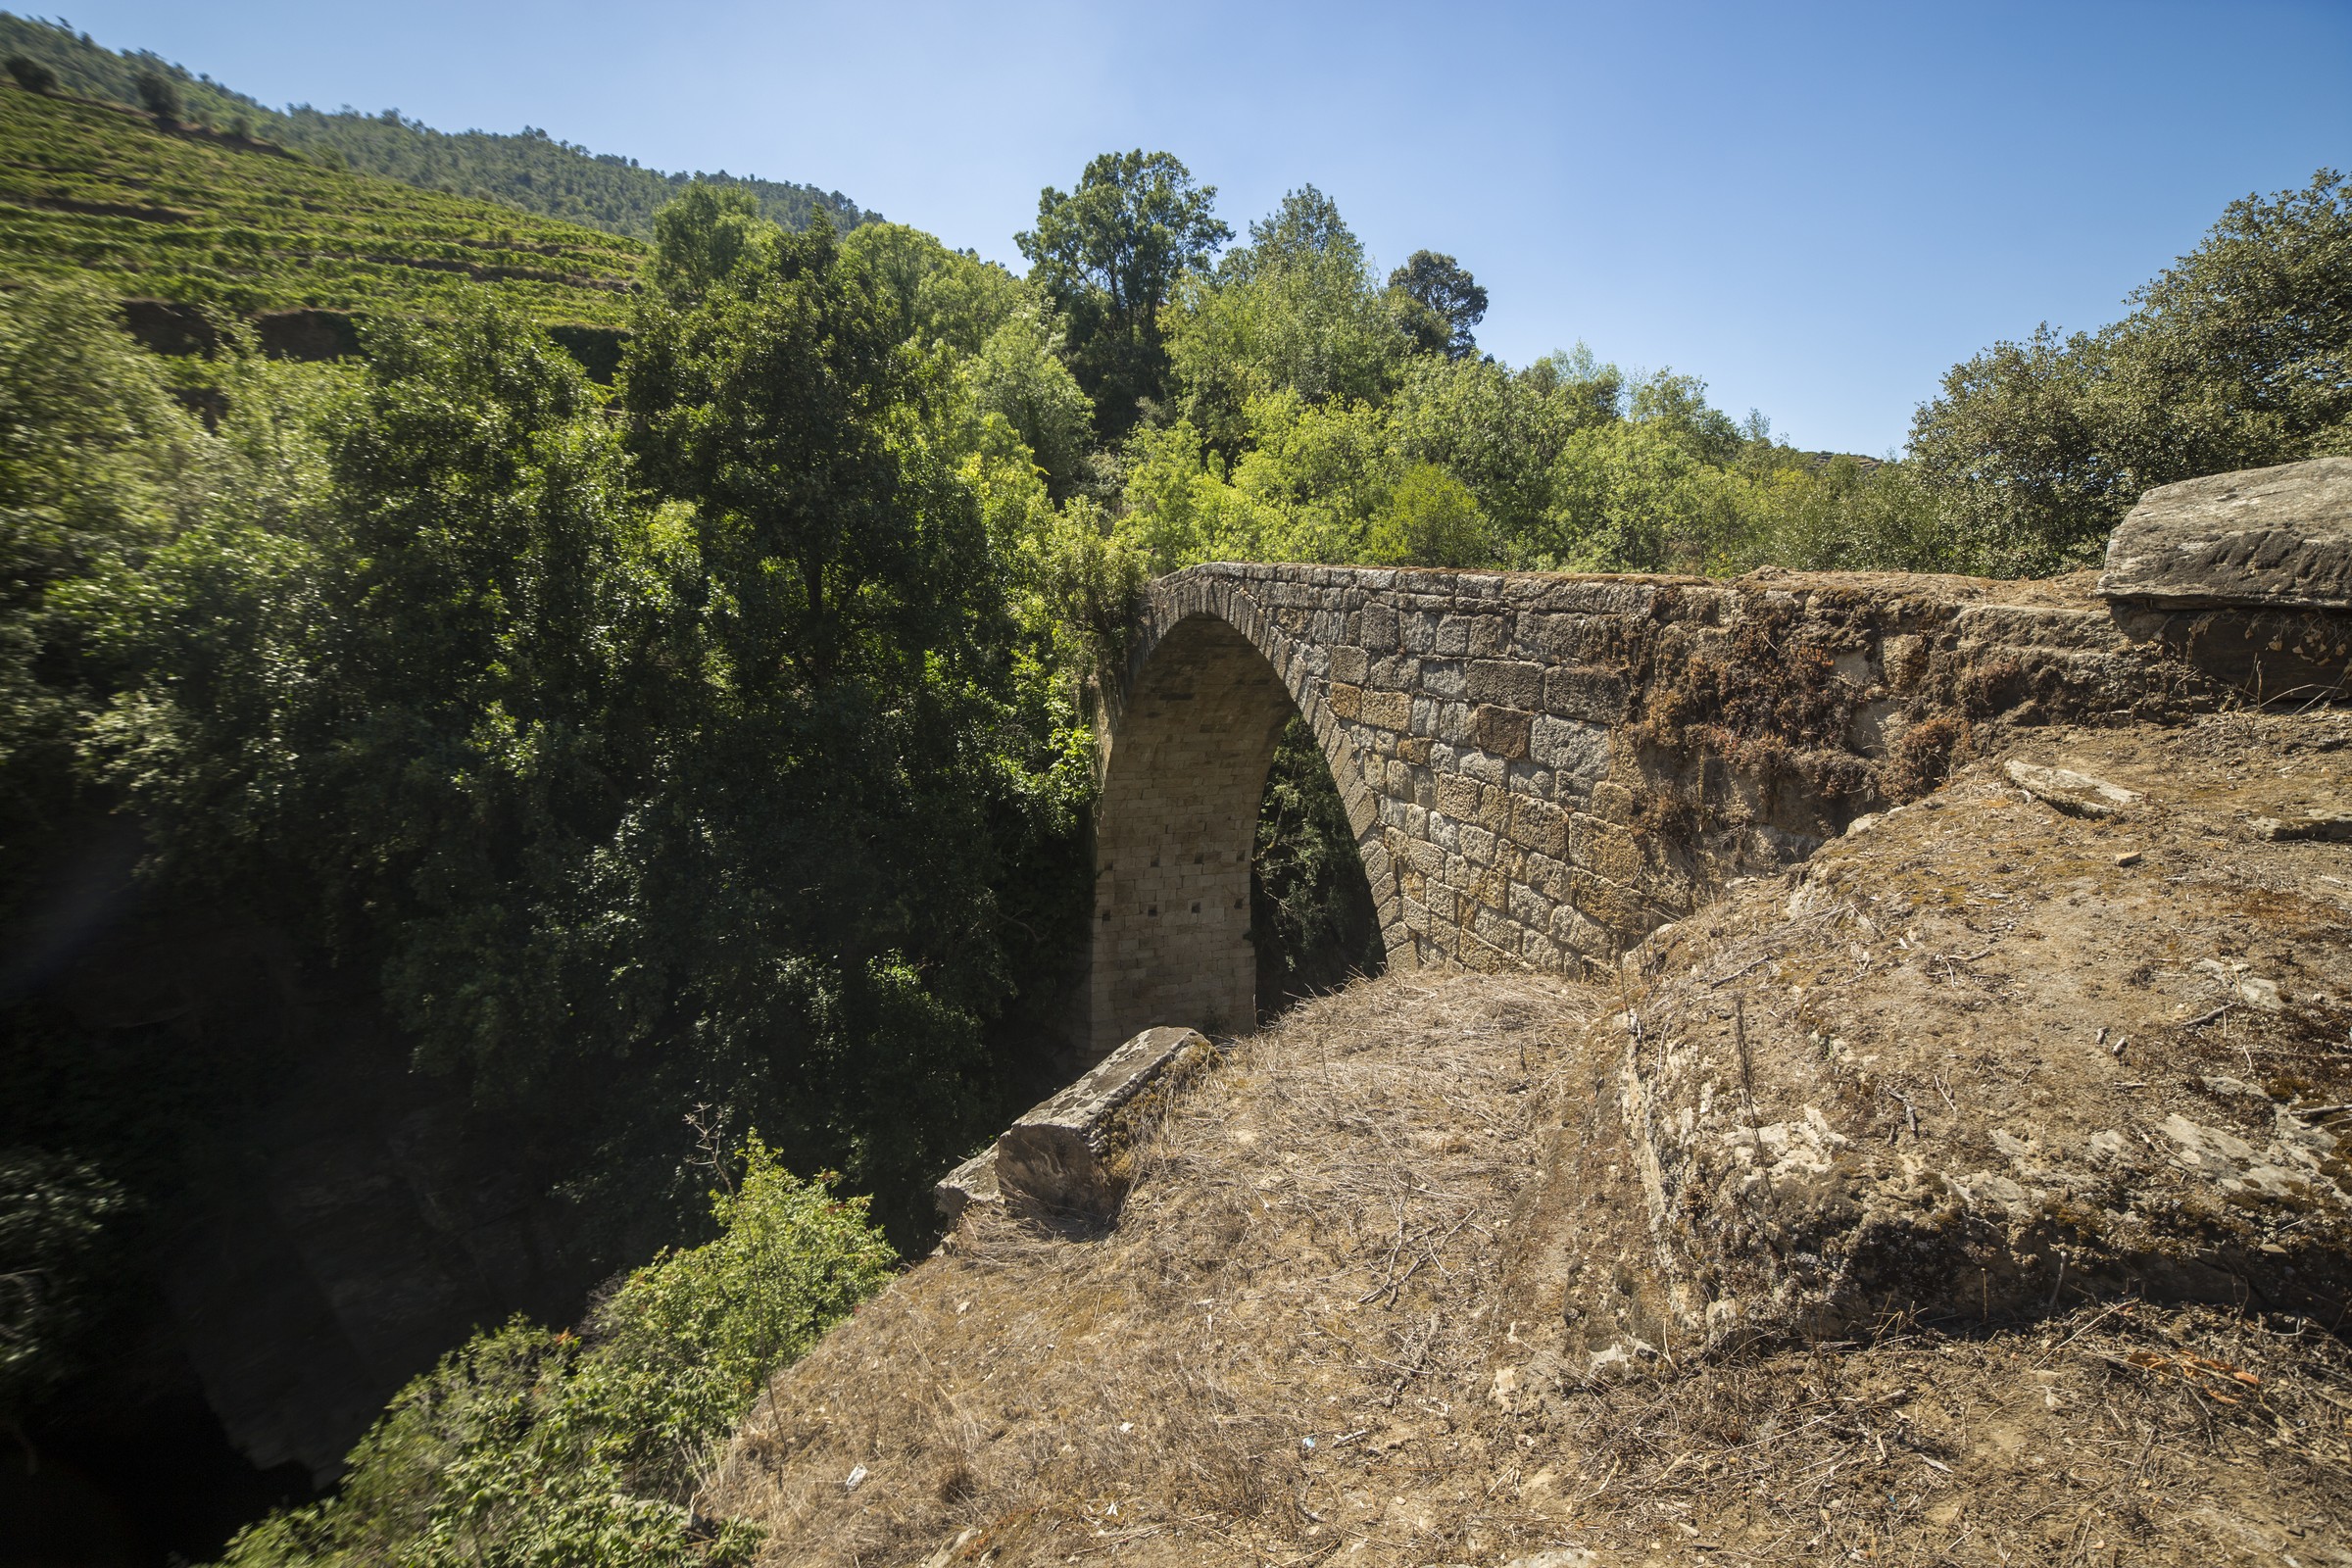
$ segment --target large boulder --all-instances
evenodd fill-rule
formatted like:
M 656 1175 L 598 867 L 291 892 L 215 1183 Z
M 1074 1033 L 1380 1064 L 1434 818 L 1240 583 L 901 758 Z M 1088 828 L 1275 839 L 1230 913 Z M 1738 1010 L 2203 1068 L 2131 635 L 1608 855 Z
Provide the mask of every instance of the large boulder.
M 2352 610 L 2352 458 L 2325 458 L 2269 467 L 2222 473 L 2149 489 L 2112 536 L 2099 591 L 2112 600 L 2171 608 L 2251 607 L 2337 611 Z

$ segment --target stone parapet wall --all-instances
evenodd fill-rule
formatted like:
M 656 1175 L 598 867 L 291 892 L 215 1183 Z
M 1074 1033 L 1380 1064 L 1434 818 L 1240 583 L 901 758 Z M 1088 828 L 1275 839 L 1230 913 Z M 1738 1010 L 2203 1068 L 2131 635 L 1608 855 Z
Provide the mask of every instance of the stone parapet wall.
M 2009 725 L 2163 719 L 2230 700 L 2229 682 L 2185 659 L 2180 628 L 2164 615 L 2112 610 L 2082 582 L 2008 584 L 1929 576 L 1765 573 L 1734 581 L 1219 564 L 1159 578 L 1148 590 L 1123 685 L 1105 702 L 1092 1034 L 1098 1051 L 1154 1023 L 1244 1029 L 1253 1018 L 1248 923 L 1250 836 L 1275 738 L 1295 708 L 1313 727 L 1349 812 L 1393 963 L 1571 971 L 1614 955 L 1738 877 L 1772 871 L 1803 858 L 1857 817 L 1922 792 Z

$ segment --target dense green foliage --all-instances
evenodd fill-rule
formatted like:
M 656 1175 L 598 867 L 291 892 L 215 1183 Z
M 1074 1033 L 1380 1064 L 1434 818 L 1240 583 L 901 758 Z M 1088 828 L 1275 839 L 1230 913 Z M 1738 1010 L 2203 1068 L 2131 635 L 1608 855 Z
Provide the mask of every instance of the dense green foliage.
M 2234 201 L 2197 249 L 2132 295 L 2128 317 L 2096 332 L 2061 335 L 2045 325 L 2025 343 L 2001 343 L 1949 371 L 1939 397 L 1922 409 L 1912 434 L 1912 458 L 1955 533 L 1973 543 L 1996 569 L 2039 571 L 2092 555 L 2143 489 L 2182 478 L 2352 451 L 2352 182 L 2323 170 L 2307 189 Z
M 437 131 L 389 110 L 376 114 L 297 106 L 279 111 L 146 52 L 109 50 L 56 24 L 0 12 L 0 56 L 21 58 L 50 74 L 52 86 L 80 96 L 146 108 L 141 82 L 150 76 L 178 96 L 181 115 L 197 124 L 273 142 L 318 162 L 438 192 L 499 203 L 535 215 L 650 241 L 657 212 L 693 182 L 740 189 L 755 201 L 760 216 L 789 228 L 804 228 L 820 216 L 843 229 L 873 219 L 847 196 L 807 185 L 714 172 L 661 172 L 614 154 L 597 155 L 531 127 L 515 133 Z
M 1727 572 L 1757 564 L 2035 574 L 2087 564 L 2142 489 L 2178 478 L 2352 449 L 2352 186 L 2324 170 L 2307 190 L 2235 203 L 2202 245 L 2133 296 L 2131 316 L 2101 332 L 1999 345 L 1955 369 L 1919 413 L 1907 458 L 1885 465 L 1798 452 L 1775 441 L 1760 415 L 1738 422 L 1706 403 L 1704 382 L 1667 370 L 1634 377 L 1578 350 L 1515 370 L 1469 351 L 1486 294 L 1452 259 L 1422 251 L 1382 284 L 1331 202 L 1310 187 L 1296 193 L 1214 267 L 1180 276 L 1161 318 L 1171 416 L 1138 427 L 1126 444 L 1118 535 L 1158 569 L 1219 558 L 1551 568 Z
M 0 280 L 83 280 L 117 297 L 153 297 L 212 307 L 239 315 L 303 306 L 373 314 L 443 314 L 484 283 L 541 321 L 620 325 L 645 253 L 637 243 L 585 228 L 538 219 L 491 202 L 442 195 L 297 160 L 225 136 L 161 129 L 145 116 L 96 103 L 0 86 Z
M 122 672 L 108 635 L 114 594 L 135 592 L 160 554 L 207 520 L 274 515 L 286 466 L 271 421 L 255 409 L 211 437 L 168 393 L 162 364 L 123 337 L 107 303 L 81 293 L 30 290 L 0 311 L 0 913 L 10 937 L 0 986 L 0 1163 L 9 1178 L 0 1200 L 0 1422 L 20 1424 L 51 1390 L 108 1360 L 103 1340 L 138 1287 L 133 1228 L 183 1172 L 184 1137 L 270 1064 L 203 1062 L 170 1052 L 101 1051 L 57 1008 L 29 1004 L 105 904 L 105 883 L 126 871 L 137 845 L 93 819 L 113 797 L 86 752 Z M 254 365 L 252 374 L 274 380 L 281 410 L 298 409 L 318 371 Z
M 1368 881 L 1354 850 L 1345 806 L 1310 727 L 1295 716 L 1278 739 L 1253 847 L 1250 936 L 1257 955 L 1257 994 L 1260 1012 L 1269 1015 L 1300 998 L 1333 989 L 1356 976 L 1381 973 L 1387 956 Z
M 983 1036 L 1026 975 L 1062 960 L 1058 895 L 1083 761 L 1062 743 L 1067 701 L 1024 669 L 1017 531 L 1045 499 L 1012 441 L 997 441 L 946 359 L 899 341 L 871 280 L 823 232 L 775 240 L 704 299 L 647 303 L 614 422 L 563 356 L 516 317 L 481 303 L 447 324 L 377 330 L 367 374 L 318 420 L 322 491 L 310 530 L 224 523 L 192 527 L 104 606 L 104 634 L 129 675 L 89 731 L 88 752 L 158 835 L 167 869 L 236 890 L 289 927 L 320 930 L 374 963 L 426 1066 L 470 1071 L 483 1094 L 524 1100 L 587 1075 L 599 1088 L 573 1091 L 584 1181 L 627 1186 L 606 1144 L 644 1133 L 647 1106 L 718 1099 L 770 1128 L 796 1162 L 838 1163 L 900 1223 L 920 1226 L 922 1182 L 994 1123 L 1005 1070 Z M 1003 918 L 1005 890 L 1052 906 L 1029 930 Z
M 549 1331 L 518 1321 L 477 1336 L 405 1388 L 354 1453 L 339 1494 L 319 1504 L 275 1515 L 241 1534 L 226 1555 L 235 1568 L 318 1563 L 342 1568 L 488 1568 L 546 1564 L 717 1565 L 748 1561 L 757 1539 L 740 1524 L 701 1525 L 688 1505 L 710 1451 L 751 1405 L 768 1376 L 882 1285 L 896 1260 L 855 1200 L 837 1201 L 821 1183 L 795 1180 L 754 1140 L 740 1187 L 712 1196 L 717 1238 L 636 1270 L 592 1313 L 584 1335 Z
M 90 1343 L 105 1314 L 91 1298 L 94 1285 L 102 1291 L 113 1260 L 107 1254 L 122 1245 L 121 1221 L 128 1202 L 122 1187 L 89 1165 L 57 1155 L 0 1147 L 0 1413 L 11 1415 L 30 1409 L 81 1368 L 81 1362 L 100 1348 Z
M 9 783 L 0 899 L 11 921 L 35 917 L 48 861 L 117 811 L 143 825 L 154 898 L 316 938 L 345 973 L 372 975 L 424 1071 L 457 1074 L 488 1112 L 509 1106 L 536 1129 L 528 1178 L 568 1192 L 592 1236 L 679 1230 L 678 1116 L 697 1103 L 766 1129 L 795 1168 L 839 1167 L 910 1241 L 926 1231 L 928 1184 L 1029 1097 L 1084 923 L 1086 749 L 1065 671 L 1088 646 L 1053 607 L 1126 588 L 1055 508 L 1014 426 L 984 400 L 978 357 L 904 329 L 907 314 L 881 270 L 817 230 L 756 228 L 723 269 L 690 222 L 662 260 L 678 286 L 641 299 L 620 389 L 609 400 L 526 318 L 483 290 L 454 295 L 444 318 L 379 321 L 361 364 L 303 367 L 229 350 L 208 368 L 221 410 L 211 428 L 170 395 L 166 366 L 127 341 L 103 299 L 69 288 L 23 291 L 0 321 L 0 545 L 8 554 L 0 761 Z M 7 1273 L 68 1280 L 104 1271 L 73 1184 L 169 1200 L 176 1150 L 211 1102 L 165 1062 L 138 1057 L 163 1106 L 110 1079 L 59 1087 L 86 1050 L 21 962 L 9 971 L 0 1145 L 18 1169 L 64 1172 L 0 1225 Z M 24 1301 L 8 1324 L 45 1368 L 67 1367 L 76 1312 Z M 1025 297 L 959 329 L 986 348 L 1037 310 Z M 954 317 L 957 287 L 940 283 L 914 315 Z M 1031 378 L 1075 393 L 1051 356 Z M 43 1391 L 17 1379 L 9 1418 Z
M 1049 187 L 1041 193 L 1036 227 L 1016 237 L 1044 298 L 1067 319 L 1066 352 L 1078 384 L 1094 404 L 1102 434 L 1115 438 L 1167 390 L 1159 313 L 1181 278 L 1204 265 L 1232 231 L 1212 216 L 1215 186 L 1197 186 L 1185 166 L 1167 152 L 1102 153 L 1089 163 L 1072 193 Z
M 116 571 L 175 532 L 185 522 L 187 482 L 204 444 L 167 391 L 155 363 L 119 332 L 102 303 L 84 295 L 34 290 L 0 310 L 0 889 L 22 877 L 27 849 L 57 831 L 74 809 L 79 788 L 74 760 L 80 727 L 92 713 L 94 699 L 84 682 L 61 676 L 56 666 L 83 642 L 83 626 L 57 596 L 78 582 Z
M 1389 274 L 1388 285 L 1420 306 L 1425 315 L 1409 327 L 1423 351 L 1442 350 L 1456 360 L 1476 351 L 1474 328 L 1483 318 L 1489 304 L 1488 293 L 1452 256 L 1424 250 L 1414 253 L 1403 267 Z
M 51 69 L 37 60 L 24 54 L 10 54 L 5 61 L 5 68 L 16 84 L 28 91 L 44 93 L 55 91 L 60 85 L 57 75 Z

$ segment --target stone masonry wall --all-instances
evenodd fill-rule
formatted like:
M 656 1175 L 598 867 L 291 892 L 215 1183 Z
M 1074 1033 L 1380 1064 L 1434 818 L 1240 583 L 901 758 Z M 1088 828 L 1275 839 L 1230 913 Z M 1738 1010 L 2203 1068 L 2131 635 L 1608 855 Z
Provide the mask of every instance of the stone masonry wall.
M 1393 964 L 1570 970 L 1613 956 L 1734 879 L 1796 861 L 1858 816 L 1924 791 L 2006 725 L 2158 717 L 2222 702 L 2228 687 L 2181 657 L 2179 630 L 2163 617 L 2111 609 L 2081 585 L 1909 576 L 1759 574 L 1735 581 L 1213 564 L 1162 578 L 1150 586 L 1123 684 L 1104 705 L 1091 1035 L 1097 1053 L 1152 1024 L 1247 1029 L 1255 1014 L 1247 899 L 1251 828 L 1275 738 L 1295 707 L 1314 729 L 1349 812 Z

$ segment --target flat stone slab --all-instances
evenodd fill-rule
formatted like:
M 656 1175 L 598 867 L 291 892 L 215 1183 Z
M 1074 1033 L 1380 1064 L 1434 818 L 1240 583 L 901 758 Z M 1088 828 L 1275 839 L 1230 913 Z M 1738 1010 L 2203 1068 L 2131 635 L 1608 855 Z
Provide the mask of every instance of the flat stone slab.
M 2248 825 L 2256 837 L 2269 841 L 2352 842 L 2352 811 L 2322 809 L 2282 818 L 2266 816 L 2254 817 Z
M 1006 1199 L 1056 1213 L 1108 1219 L 1133 1180 L 1128 1157 L 1145 1109 L 1212 1056 L 1215 1049 L 1205 1037 L 1190 1028 L 1162 1027 L 1145 1030 L 1118 1048 L 1073 1084 L 1023 1115 L 1000 1138 L 995 1152 L 997 1182 Z
M 935 1208 L 952 1227 L 972 1206 L 1013 1200 L 1054 1213 L 1106 1219 L 1115 1211 L 1133 1176 L 1127 1161 L 1144 1112 L 1184 1081 L 1215 1052 L 1211 1042 L 1190 1028 L 1161 1027 L 1138 1033 L 1074 1083 L 1027 1112 L 992 1146 L 956 1167 L 934 1185 Z
M 2112 536 L 2098 592 L 2113 600 L 2184 608 L 2242 606 L 2352 611 L 2352 458 L 2326 458 L 2214 475 L 2149 489 Z
M 2010 780 L 2034 798 L 2062 811 L 2082 817 L 2107 817 L 2142 801 L 2142 794 L 2090 775 L 2069 769 L 2046 766 L 2013 759 L 2005 763 L 2005 771 Z

